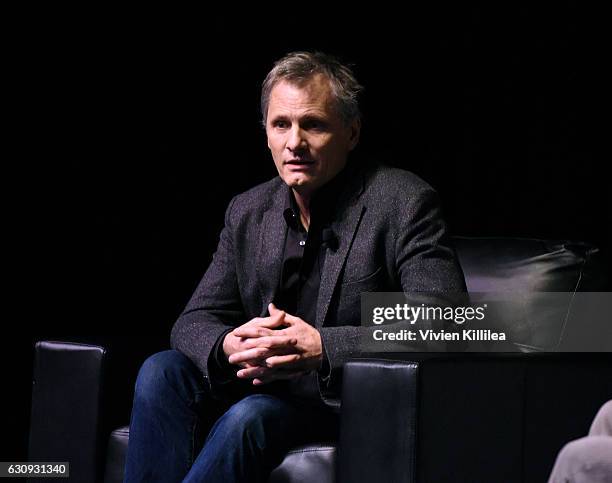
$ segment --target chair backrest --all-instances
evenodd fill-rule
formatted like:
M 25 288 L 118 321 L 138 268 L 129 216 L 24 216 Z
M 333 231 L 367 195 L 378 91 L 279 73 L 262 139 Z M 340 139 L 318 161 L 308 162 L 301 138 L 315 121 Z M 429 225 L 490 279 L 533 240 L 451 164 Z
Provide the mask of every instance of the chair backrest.
M 497 311 L 491 318 L 499 329 L 505 330 L 510 340 L 523 351 L 558 350 L 566 331 L 572 305 L 572 298 L 575 293 L 605 290 L 602 265 L 599 259 L 599 249 L 589 244 L 580 242 L 540 240 L 536 239 L 495 237 L 480 238 L 454 237 L 454 243 L 460 263 L 464 272 L 469 293 L 487 293 L 498 300 Z

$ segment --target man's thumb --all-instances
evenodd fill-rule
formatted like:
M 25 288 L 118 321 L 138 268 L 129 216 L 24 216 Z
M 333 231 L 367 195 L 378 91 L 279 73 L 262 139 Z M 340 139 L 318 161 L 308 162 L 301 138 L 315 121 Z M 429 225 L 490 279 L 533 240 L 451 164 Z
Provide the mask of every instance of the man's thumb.
M 268 307 L 270 315 L 270 317 L 274 318 L 278 318 L 278 322 L 279 322 L 281 326 L 284 322 L 285 315 L 286 315 L 284 311 L 280 310 L 272 303 L 270 303 Z

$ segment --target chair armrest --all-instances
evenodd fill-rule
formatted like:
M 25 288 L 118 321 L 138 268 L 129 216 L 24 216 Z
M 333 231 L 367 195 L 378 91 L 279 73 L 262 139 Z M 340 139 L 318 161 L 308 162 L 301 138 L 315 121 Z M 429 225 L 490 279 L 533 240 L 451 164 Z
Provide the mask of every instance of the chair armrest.
M 102 387 L 106 350 L 99 346 L 63 342 L 41 341 L 35 345 L 35 356 L 29 446 L 29 461 L 68 461 L 70 465 L 70 476 L 73 481 L 88 482 L 95 482 L 101 462 L 98 457 L 100 445 L 100 420 Z
M 612 397 L 612 354 L 420 354 L 386 354 L 391 360 L 366 359 L 348 362 L 344 369 L 338 461 L 339 481 L 349 483 L 368 481 L 411 482 L 468 481 L 544 481 L 552 468 L 556 454 L 567 441 L 586 435 L 591 421 L 601 404 Z
M 355 360 L 344 364 L 340 432 L 338 455 L 338 482 L 360 482 L 383 481 L 391 483 L 410 482 L 414 481 L 415 469 L 418 380 L 417 376 L 418 364 L 410 362 L 386 360 Z

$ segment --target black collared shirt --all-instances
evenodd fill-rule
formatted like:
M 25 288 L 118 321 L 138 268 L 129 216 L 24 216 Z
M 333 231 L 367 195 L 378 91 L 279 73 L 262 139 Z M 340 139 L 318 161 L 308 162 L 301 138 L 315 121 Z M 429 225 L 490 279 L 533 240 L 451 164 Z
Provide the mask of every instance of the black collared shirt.
M 317 302 L 322 273 L 324 269 L 325 259 L 328 250 L 335 249 L 335 235 L 330 227 L 337 203 L 342 189 L 353 171 L 348 165 L 343 171 L 314 194 L 310 203 L 310 225 L 308 231 L 302 226 L 300 214 L 292 189 L 287 186 L 287 196 L 286 207 L 283 213 L 288 228 L 285 241 L 282 268 L 279 283 L 274 302 L 277 307 L 299 317 L 314 326 L 316 322 Z
M 299 209 L 292 190 L 287 186 L 287 197 L 283 213 L 287 226 L 279 283 L 273 302 L 279 308 L 302 319 L 315 327 L 316 322 L 317 303 L 327 250 L 335 249 L 336 239 L 330 227 L 340 193 L 352 171 L 346 168 L 313 195 L 310 205 L 310 225 L 307 231 L 301 222 Z M 288 382 L 288 392 L 294 396 L 314 402 L 321 402 L 317 380 L 317 376 L 325 385 L 329 380 L 331 370 L 325 348 L 323 347 L 323 361 L 320 369 Z M 211 375 L 217 383 L 228 383 L 235 378 L 235 373 L 238 368 L 229 364 L 222 350 L 222 342 L 227 332 L 220 337 L 213 351 L 217 368 L 222 370 Z
M 322 231 L 324 223 L 323 213 L 316 210 L 311 210 L 311 221 L 308 232 L 304 227 L 300 219 L 300 212 L 291 189 L 288 189 L 288 205 L 283 214 L 287 224 L 287 228 L 279 286 L 274 301 L 275 305 L 286 312 L 297 316 L 314 326 L 316 321 L 316 309 L 321 277 L 321 273 L 325 260 L 326 250 L 322 243 Z
M 334 192 L 326 190 L 313 197 L 310 208 L 310 225 L 307 232 L 301 221 L 299 209 L 295 200 L 292 190 L 288 188 L 288 206 L 283 213 L 287 226 L 281 274 L 274 302 L 277 307 L 297 317 L 314 326 L 316 322 L 317 304 L 322 272 L 329 241 L 323 242 L 323 230 L 329 230 L 328 225 L 329 203 L 333 202 Z M 321 377 L 323 384 L 329 379 L 330 367 L 324 346 L 322 364 L 319 371 L 309 373 L 288 382 L 289 392 L 300 399 L 319 402 L 320 398 L 317 377 Z

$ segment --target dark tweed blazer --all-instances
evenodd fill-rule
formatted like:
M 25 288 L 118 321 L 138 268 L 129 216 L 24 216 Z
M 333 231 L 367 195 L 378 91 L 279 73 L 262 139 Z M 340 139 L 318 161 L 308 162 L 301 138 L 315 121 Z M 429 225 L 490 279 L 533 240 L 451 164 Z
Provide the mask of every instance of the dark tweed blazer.
M 336 206 L 329 207 L 333 212 L 331 227 L 337 238 L 337 246 L 327 251 L 323 269 L 314 324 L 320 331 L 332 371 L 329 385 L 321 389 L 323 397 L 337 395 L 343 363 L 360 355 L 360 293 L 371 291 L 442 291 L 457 292 L 466 290 L 463 275 L 450 246 L 435 191 L 417 176 L 407 171 L 376 165 L 348 161 L 351 174 L 342 189 Z M 172 329 L 171 346 L 189 356 L 204 374 L 209 374 L 209 356 L 218 338 L 230 328 L 238 326 L 255 317 L 267 316 L 267 305 L 272 301 L 279 282 L 287 226 L 283 214 L 287 198 L 287 186 L 277 177 L 233 198 L 226 211 L 225 224 L 213 260 L 187 306 Z

